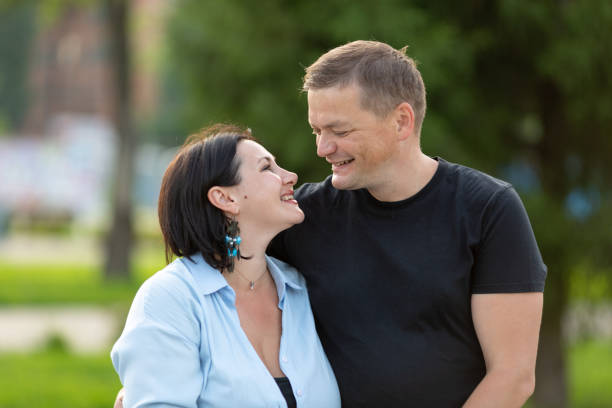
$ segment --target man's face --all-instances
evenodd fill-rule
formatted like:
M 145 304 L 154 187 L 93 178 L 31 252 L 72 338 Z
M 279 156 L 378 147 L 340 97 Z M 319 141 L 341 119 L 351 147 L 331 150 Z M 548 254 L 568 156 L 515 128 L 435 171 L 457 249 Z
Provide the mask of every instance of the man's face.
M 357 85 L 350 85 L 343 87 L 332 87 L 308 91 L 308 104 L 309 108 L 308 119 L 316 138 L 318 156 L 325 158 L 332 166 L 332 184 L 337 189 L 356 189 L 365 188 L 371 191 L 381 187 L 391 175 L 391 160 L 396 153 L 397 137 L 396 126 L 393 122 L 393 115 L 389 115 L 385 118 L 380 118 L 370 111 L 362 109 L 360 105 L 361 91 Z

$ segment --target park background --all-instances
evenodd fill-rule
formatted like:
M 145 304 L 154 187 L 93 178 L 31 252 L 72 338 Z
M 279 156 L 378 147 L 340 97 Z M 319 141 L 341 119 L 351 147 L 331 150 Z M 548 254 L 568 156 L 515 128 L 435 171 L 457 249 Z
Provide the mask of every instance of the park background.
M 131 300 L 140 283 L 165 264 L 156 214 L 156 198 L 163 170 L 187 135 L 220 120 L 250 127 L 283 166 L 299 173 L 301 182 L 322 180 L 330 171 L 324 160 L 316 158 L 314 140 L 308 125 L 305 95 L 299 93 L 304 68 L 329 49 L 355 39 L 377 39 L 398 48 L 408 45 L 407 54 L 416 59 L 427 88 L 428 108 L 422 132 L 423 152 L 483 170 L 513 183 L 525 203 L 548 270 L 535 393 L 529 407 L 612 407 L 612 136 L 612 3 L 608 0 L 469 0 L 459 1 L 229 0 L 0 0 L 0 407 L 110 407 L 120 386 L 109 359 L 110 346 L 119 334 Z

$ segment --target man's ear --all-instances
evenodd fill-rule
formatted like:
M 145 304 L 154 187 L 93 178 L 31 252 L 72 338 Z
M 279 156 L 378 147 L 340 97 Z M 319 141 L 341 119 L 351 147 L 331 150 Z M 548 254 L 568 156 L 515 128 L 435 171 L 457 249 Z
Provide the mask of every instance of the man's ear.
M 396 107 L 395 112 L 394 119 L 396 126 L 396 128 L 401 141 L 414 133 L 415 123 L 415 114 L 413 109 L 411 105 L 407 102 L 403 102 Z
M 226 213 L 234 215 L 238 215 L 239 211 L 239 206 L 235 199 L 234 201 L 233 195 L 229 188 L 225 187 L 213 186 L 208 190 L 207 197 L 211 204 Z

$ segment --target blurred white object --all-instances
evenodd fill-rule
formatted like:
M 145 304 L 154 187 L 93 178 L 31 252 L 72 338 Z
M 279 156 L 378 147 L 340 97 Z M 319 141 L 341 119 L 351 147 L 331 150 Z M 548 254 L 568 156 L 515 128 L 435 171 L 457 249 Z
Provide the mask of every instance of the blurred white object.
M 27 217 L 48 216 L 69 220 L 74 220 L 83 225 L 100 225 L 107 217 L 109 197 L 113 175 L 116 135 L 111 125 L 99 117 L 87 115 L 61 114 L 52 120 L 45 135 L 37 137 L 22 136 L 13 138 L 0 138 L 0 207 L 4 214 L 11 213 Z M 134 202 L 137 207 L 155 209 L 162 175 L 177 150 L 152 144 L 143 144 L 138 147 L 135 162 Z
M 115 136 L 109 124 L 97 117 L 80 115 L 60 115 L 52 121 L 48 134 L 43 137 L 21 137 L 9 139 L 0 139 L 0 205 L 13 212 L 24 213 L 44 212 L 62 214 L 78 217 L 88 213 L 99 212 L 103 205 L 113 158 L 113 147 Z

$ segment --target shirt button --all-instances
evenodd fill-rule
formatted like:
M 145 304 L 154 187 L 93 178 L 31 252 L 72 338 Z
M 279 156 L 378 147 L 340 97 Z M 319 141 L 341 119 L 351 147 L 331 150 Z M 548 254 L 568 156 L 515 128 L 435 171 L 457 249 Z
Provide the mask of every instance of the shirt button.
M 296 393 L 298 397 L 302 397 L 303 393 L 301 389 L 298 389 Z
M 285 363 L 289 362 L 288 361 L 288 358 L 285 356 L 282 357 L 282 362 Z

